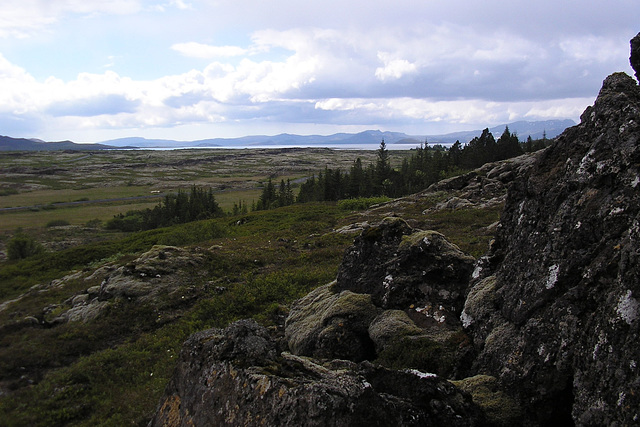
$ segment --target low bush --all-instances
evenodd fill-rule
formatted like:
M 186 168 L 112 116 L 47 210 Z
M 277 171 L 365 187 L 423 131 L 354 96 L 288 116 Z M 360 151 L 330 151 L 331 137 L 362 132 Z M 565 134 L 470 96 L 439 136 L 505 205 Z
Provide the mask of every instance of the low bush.
M 40 254 L 44 252 L 43 246 L 31 237 L 19 231 L 7 244 L 7 256 L 9 260 L 20 260 Z
M 374 205 L 387 202 L 391 200 L 390 198 L 383 196 L 379 197 L 360 198 L 350 199 L 346 199 L 338 201 L 338 207 L 343 210 L 355 211 L 358 210 L 365 210 L 369 208 Z

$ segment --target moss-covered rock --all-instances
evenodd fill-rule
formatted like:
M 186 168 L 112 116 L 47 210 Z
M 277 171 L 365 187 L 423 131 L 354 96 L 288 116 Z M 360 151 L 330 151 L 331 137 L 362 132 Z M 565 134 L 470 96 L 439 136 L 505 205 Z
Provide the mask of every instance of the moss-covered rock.
M 415 324 L 404 311 L 398 310 L 385 310 L 370 323 L 368 330 L 369 336 L 373 341 L 378 352 L 383 350 L 391 341 L 400 337 L 414 335 L 418 335 L 422 333 L 422 329 Z
M 337 290 L 348 290 L 359 293 L 371 294 L 374 304 L 385 309 L 397 309 L 404 310 L 411 307 L 442 306 L 443 310 L 454 317 L 456 323 L 464 302 L 464 297 L 475 259 L 465 254 L 441 234 L 435 231 L 411 229 L 405 221 L 398 218 L 387 218 L 379 224 L 364 230 L 347 251 L 339 270 L 335 286 Z
M 394 371 L 366 362 L 358 363 L 339 361 L 321 364 L 314 360 L 285 353 L 277 354 L 275 341 L 269 339 L 267 330 L 249 319 L 233 323 L 224 330 L 216 329 L 196 333 L 185 343 L 173 376 L 166 388 L 157 411 L 149 425 L 154 426 L 197 425 L 255 426 L 259 425 L 348 427 L 355 426 L 420 426 L 431 425 L 457 427 L 474 427 L 486 425 L 484 414 L 471 398 L 443 378 L 414 370 Z
M 482 319 L 492 313 L 495 309 L 495 305 L 497 298 L 496 292 L 497 288 L 496 281 L 496 277 L 492 275 L 483 279 L 472 287 L 467 297 L 461 317 L 464 328 L 468 327 L 478 319 Z
M 522 410 L 517 401 L 500 389 L 496 378 L 488 375 L 478 375 L 458 381 L 452 381 L 452 383 L 462 390 L 471 394 L 475 403 L 479 405 L 484 411 L 490 424 L 499 427 L 508 427 L 522 424 Z
M 375 307 L 371 301 L 371 296 L 366 294 L 358 294 L 348 291 L 336 293 L 332 291 L 332 283 L 318 288 L 296 302 L 292 308 L 285 324 L 285 336 L 292 353 L 299 355 L 312 356 L 324 358 L 340 358 L 358 361 L 374 358 L 374 344 L 369 337 L 368 332 L 369 324 L 379 314 L 379 309 Z

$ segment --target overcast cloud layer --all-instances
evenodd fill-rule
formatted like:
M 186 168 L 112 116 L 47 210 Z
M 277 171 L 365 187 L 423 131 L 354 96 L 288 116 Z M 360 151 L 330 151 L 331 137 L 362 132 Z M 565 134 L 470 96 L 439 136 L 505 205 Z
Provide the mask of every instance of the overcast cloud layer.
M 574 119 L 593 101 L 605 77 L 616 70 L 632 74 L 628 63 L 629 39 L 640 31 L 640 2 L 636 0 L 525 1 L 399 0 L 336 1 L 252 0 L 3 0 L 0 6 L 0 134 L 56 140 L 95 141 L 126 136 L 191 140 L 205 138 L 281 133 L 322 134 L 369 129 L 391 130 L 423 135 L 478 128 L 519 120 Z

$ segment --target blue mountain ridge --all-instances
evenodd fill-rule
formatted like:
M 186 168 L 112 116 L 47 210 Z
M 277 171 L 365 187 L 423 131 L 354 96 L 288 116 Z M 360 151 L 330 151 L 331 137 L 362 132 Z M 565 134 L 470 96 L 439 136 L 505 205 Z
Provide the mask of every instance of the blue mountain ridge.
M 378 144 L 383 140 L 388 144 L 402 144 L 417 145 L 426 141 L 430 144 L 451 144 L 458 140 L 462 143 L 467 143 L 476 136 L 480 136 L 482 130 L 464 131 L 440 135 L 410 135 L 400 132 L 395 132 L 375 130 L 369 130 L 354 134 L 344 133 L 338 133 L 330 135 L 298 135 L 285 133 L 276 135 L 254 135 L 235 138 L 217 138 L 188 141 L 182 141 L 163 139 L 148 139 L 137 137 L 115 139 L 101 142 L 104 144 L 118 147 L 125 146 L 132 146 L 142 148 L 219 147 L 238 147 L 301 146 L 321 147 L 347 145 Z M 523 142 L 529 135 L 534 139 L 542 138 L 545 132 L 547 138 L 552 138 L 560 134 L 567 128 L 575 125 L 574 120 L 528 121 L 520 121 L 496 126 L 489 128 L 497 139 L 504 130 L 507 125 L 511 133 L 516 133 Z
M 480 135 L 483 130 L 464 131 L 440 135 L 409 135 L 399 132 L 368 130 L 358 133 L 338 133 L 330 135 L 298 135 L 285 133 L 277 135 L 256 135 L 233 138 L 216 138 L 191 141 L 182 141 L 167 139 L 148 139 L 140 137 L 131 137 L 109 140 L 96 144 L 75 143 L 71 141 L 49 142 L 34 139 L 16 138 L 0 135 L 0 151 L 41 151 L 64 150 L 88 150 L 138 148 L 163 148 L 168 149 L 190 147 L 210 148 L 219 147 L 288 147 L 328 147 L 353 146 L 378 144 L 383 140 L 388 144 L 400 144 L 416 146 L 427 141 L 430 145 L 438 144 L 449 145 L 458 140 L 463 144 Z M 508 125 L 510 133 L 516 133 L 523 142 L 529 135 L 534 139 L 539 139 L 546 133 L 546 138 L 553 138 L 576 123 L 571 120 L 549 120 L 547 121 L 520 121 L 496 126 L 489 128 L 497 139 Z

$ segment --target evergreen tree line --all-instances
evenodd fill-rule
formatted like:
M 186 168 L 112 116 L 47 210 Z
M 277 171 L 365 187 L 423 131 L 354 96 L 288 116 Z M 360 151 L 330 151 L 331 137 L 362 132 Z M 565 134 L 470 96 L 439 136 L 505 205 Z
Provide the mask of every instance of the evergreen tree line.
M 278 188 L 273 184 L 270 177 L 264 188 L 258 200 L 259 201 L 252 206 L 252 210 L 267 210 L 282 206 L 287 206 L 293 204 L 295 201 L 295 196 L 292 189 L 290 180 L 284 181 L 282 179 Z
M 328 168 L 301 184 L 296 202 L 329 201 L 351 198 L 381 196 L 398 197 L 419 191 L 440 180 L 481 166 L 486 163 L 512 158 L 527 152 L 536 151 L 548 145 L 549 141 L 544 137 L 540 140 L 534 140 L 529 136 L 525 143 L 521 143 L 516 135 L 506 128 L 497 141 L 488 128 L 464 146 L 458 140 L 448 150 L 440 145 L 430 146 L 426 143 L 417 148 L 412 156 L 404 160 L 399 170 L 391 168 L 389 160 L 389 153 L 383 140 L 380 145 L 375 163 L 364 167 L 360 159 L 356 159 L 348 172 Z
M 294 194 L 290 180 L 281 180 L 279 185 L 275 185 L 270 178 L 265 185 L 257 202 L 252 203 L 251 210 L 265 210 L 288 205 L 316 201 L 332 201 L 380 196 L 399 197 L 419 191 L 440 180 L 479 167 L 488 162 L 502 160 L 544 148 L 551 142 L 544 135 L 542 139 L 534 140 L 530 137 L 523 143 L 506 127 L 497 142 L 488 128 L 464 146 L 458 140 L 448 149 L 440 145 L 429 146 L 426 141 L 409 158 L 405 158 L 399 169 L 393 169 L 390 164 L 389 154 L 384 139 L 379 146 L 375 163 L 364 166 L 360 158 L 356 158 L 348 172 L 327 167 L 301 184 L 297 198 Z M 106 228 L 127 231 L 146 230 L 226 215 L 215 199 L 212 190 L 192 186 L 190 192 L 180 191 L 176 194 L 168 194 L 153 209 L 135 210 L 117 215 L 106 223 Z M 244 214 L 250 211 L 245 201 L 241 201 L 233 205 L 232 215 Z
M 215 217 L 224 216 L 224 213 L 216 201 L 211 188 L 207 190 L 194 185 L 189 192 L 180 191 L 176 194 L 167 194 L 153 209 L 135 210 L 129 211 L 125 214 L 119 214 L 107 222 L 106 228 L 124 231 L 133 231 L 146 230 Z

